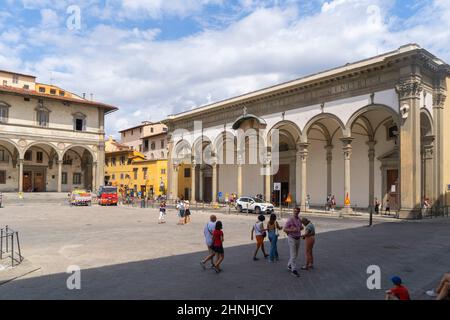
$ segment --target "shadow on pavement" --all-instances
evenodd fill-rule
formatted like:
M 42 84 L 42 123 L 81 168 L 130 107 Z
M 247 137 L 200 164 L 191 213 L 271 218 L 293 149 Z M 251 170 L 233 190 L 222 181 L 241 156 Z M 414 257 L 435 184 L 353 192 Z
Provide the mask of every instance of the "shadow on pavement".
M 207 252 L 197 252 L 154 259 L 81 270 L 81 290 L 68 290 L 65 283 L 70 274 L 62 273 L 16 280 L 0 286 L 0 299 L 171 299 L 182 300 L 207 299 L 383 299 L 385 290 L 391 287 L 389 279 L 394 274 L 402 277 L 413 298 L 424 298 L 423 293 L 432 284 L 436 284 L 443 273 L 449 271 L 450 259 L 449 250 L 450 224 L 448 219 L 424 223 L 388 223 L 378 224 L 370 228 L 364 227 L 321 233 L 317 235 L 315 251 L 315 269 L 310 271 L 300 271 L 300 278 L 292 277 L 286 268 L 288 254 L 286 238 L 279 239 L 280 262 L 272 264 L 263 259 L 252 261 L 254 244 L 229 247 L 225 246 L 225 260 L 223 264 L 224 271 L 218 275 L 212 270 L 203 271 L 198 262 Z M 370 265 L 378 265 L 381 269 L 382 288 L 378 290 L 368 290 L 366 284 L 369 275 L 365 272 Z M 302 242 L 299 266 L 304 262 L 304 247 Z M 224 228 L 225 240 L 228 231 Z M 268 251 L 269 244 L 267 241 L 265 245 Z

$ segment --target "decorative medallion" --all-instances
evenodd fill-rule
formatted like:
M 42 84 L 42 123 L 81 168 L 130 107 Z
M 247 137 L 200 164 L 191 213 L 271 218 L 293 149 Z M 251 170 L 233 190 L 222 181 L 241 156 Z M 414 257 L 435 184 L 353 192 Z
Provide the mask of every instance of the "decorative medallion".
M 58 149 L 63 150 L 65 148 L 65 144 L 61 142 L 57 144 Z
M 26 140 L 20 139 L 22 140 L 19 140 L 18 144 L 20 145 L 18 146 L 25 147 L 26 147 L 28 143 L 27 142 Z

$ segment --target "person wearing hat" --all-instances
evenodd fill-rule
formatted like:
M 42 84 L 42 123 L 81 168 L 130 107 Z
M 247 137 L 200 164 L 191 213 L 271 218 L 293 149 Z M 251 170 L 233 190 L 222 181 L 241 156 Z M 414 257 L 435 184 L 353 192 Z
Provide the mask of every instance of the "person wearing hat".
M 305 248 L 306 264 L 300 268 L 303 270 L 306 270 L 313 269 L 313 249 L 315 241 L 315 228 L 311 221 L 304 217 L 302 218 L 301 219 L 302 225 L 304 226 L 305 230 L 304 234 L 302 235 L 302 239 L 305 240 Z
M 184 220 L 184 224 L 185 224 L 189 223 L 191 219 L 190 216 L 191 215 L 190 208 L 190 204 L 188 200 L 186 200 L 185 203 L 185 209 Z
M 391 280 L 394 285 L 394 287 L 389 290 L 386 291 L 386 300 L 410 300 L 410 297 L 408 289 L 404 286 L 402 284 L 402 280 L 401 278 L 397 276 L 392 276 Z

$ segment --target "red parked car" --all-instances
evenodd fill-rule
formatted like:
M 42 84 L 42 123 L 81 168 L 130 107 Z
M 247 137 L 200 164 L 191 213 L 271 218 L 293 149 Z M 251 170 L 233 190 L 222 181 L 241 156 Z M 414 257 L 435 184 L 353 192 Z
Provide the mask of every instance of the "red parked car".
M 98 199 L 98 203 L 101 205 L 112 205 L 117 206 L 118 202 L 118 191 L 117 187 L 111 186 L 101 186 L 99 192 Z

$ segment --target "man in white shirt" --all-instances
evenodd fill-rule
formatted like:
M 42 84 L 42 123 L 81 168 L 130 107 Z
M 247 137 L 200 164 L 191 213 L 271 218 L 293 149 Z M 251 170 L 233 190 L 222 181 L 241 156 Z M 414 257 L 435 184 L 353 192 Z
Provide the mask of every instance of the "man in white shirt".
M 212 254 L 213 252 L 212 248 L 213 242 L 213 233 L 215 229 L 216 221 L 217 219 L 215 215 L 211 215 L 210 217 L 210 221 L 205 225 L 204 230 L 204 234 L 205 240 L 208 250 L 208 255 Z M 214 266 L 213 259 L 215 258 L 211 259 L 211 265 Z

